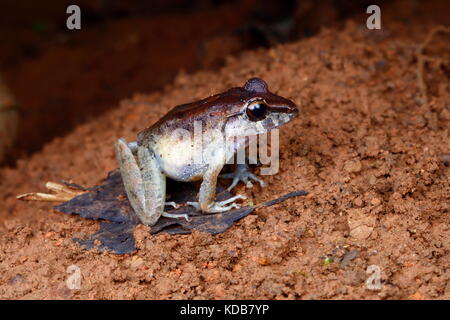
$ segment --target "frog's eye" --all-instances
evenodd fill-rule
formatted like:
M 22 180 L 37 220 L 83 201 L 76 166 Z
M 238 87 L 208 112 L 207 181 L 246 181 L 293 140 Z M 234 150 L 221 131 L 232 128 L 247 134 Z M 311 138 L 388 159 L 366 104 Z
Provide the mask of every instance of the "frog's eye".
M 268 108 L 267 104 L 266 104 L 262 101 L 254 101 L 249 104 L 246 109 L 246 113 L 250 121 L 258 121 L 263 120 L 266 116 Z

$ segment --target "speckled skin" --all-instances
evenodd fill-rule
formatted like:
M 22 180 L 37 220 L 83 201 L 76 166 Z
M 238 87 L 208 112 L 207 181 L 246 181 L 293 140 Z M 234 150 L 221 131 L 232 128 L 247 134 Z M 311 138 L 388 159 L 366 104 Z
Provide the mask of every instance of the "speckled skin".
M 132 151 L 122 138 L 116 144 L 116 153 L 128 198 L 133 208 L 145 225 L 154 225 L 161 215 L 176 218 L 181 217 L 164 213 L 165 195 L 165 176 L 181 181 L 203 180 L 199 192 L 199 203 L 190 203 L 207 213 L 224 211 L 238 207 L 235 203 L 225 206 L 234 200 L 245 198 L 239 195 L 222 202 L 214 202 L 217 178 L 228 157 L 238 149 L 246 146 L 236 143 L 223 143 L 232 137 L 243 135 L 247 132 L 259 134 L 280 126 L 289 121 L 298 114 L 298 110 L 293 102 L 270 92 L 265 82 L 257 77 L 247 81 L 244 87 L 236 87 L 224 92 L 199 101 L 175 107 L 156 123 L 138 134 L 137 151 L 138 162 L 134 158 Z M 245 111 L 248 105 L 257 101 L 265 103 L 268 109 L 265 118 L 258 121 L 250 121 Z M 194 140 L 194 132 L 201 133 L 201 140 Z M 201 153 L 200 159 L 195 157 Z M 201 152 L 196 154 L 200 147 Z

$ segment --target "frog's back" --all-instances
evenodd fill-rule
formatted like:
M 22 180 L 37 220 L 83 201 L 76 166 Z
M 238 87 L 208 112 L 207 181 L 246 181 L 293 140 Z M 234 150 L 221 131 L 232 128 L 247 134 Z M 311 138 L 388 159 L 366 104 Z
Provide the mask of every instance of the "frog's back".
M 207 130 L 214 126 L 221 125 L 228 115 L 239 109 L 246 92 L 242 88 L 236 87 L 229 90 L 223 93 L 214 95 L 195 102 L 179 105 L 173 108 L 155 123 L 151 126 L 145 129 L 138 134 L 138 141 L 139 145 L 146 145 L 150 146 L 156 143 L 160 139 L 168 134 L 170 134 L 177 129 L 183 129 L 192 133 L 194 129 L 194 123 L 199 120 L 202 124 L 202 129 Z

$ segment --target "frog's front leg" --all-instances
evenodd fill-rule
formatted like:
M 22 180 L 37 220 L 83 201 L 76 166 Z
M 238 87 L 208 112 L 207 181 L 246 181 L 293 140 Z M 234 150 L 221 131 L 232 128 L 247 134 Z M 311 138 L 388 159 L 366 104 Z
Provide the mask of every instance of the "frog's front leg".
M 259 183 L 261 187 L 266 187 L 266 185 L 264 181 L 253 174 L 249 169 L 249 168 L 248 164 L 238 164 L 236 165 L 236 169 L 234 172 L 222 174 L 219 176 L 226 179 L 233 179 L 232 183 L 231 184 L 226 190 L 230 191 L 241 181 L 245 183 L 247 188 L 252 188 L 253 186 L 252 182 L 249 180 L 253 180 Z
M 138 147 L 137 153 L 139 166 L 133 155 L 132 151 L 123 139 L 119 139 L 115 145 L 116 155 L 119 165 L 126 193 L 134 212 L 138 215 L 142 223 L 146 225 L 151 226 L 155 224 L 161 216 L 165 216 L 173 218 L 181 218 L 189 219 L 187 215 L 177 215 L 165 213 L 164 210 L 166 191 L 166 185 L 165 176 L 161 171 L 155 156 L 149 149 L 142 146 Z
M 219 174 L 223 167 L 224 163 L 220 163 L 215 165 L 211 163 L 205 174 L 204 174 L 202 183 L 200 187 L 199 196 L 199 202 L 188 202 L 188 204 L 200 209 L 204 212 L 209 213 L 213 213 L 222 212 L 230 210 L 234 208 L 239 208 L 239 205 L 233 202 L 238 199 L 246 199 L 246 195 L 237 195 L 226 200 L 215 202 L 217 179 Z

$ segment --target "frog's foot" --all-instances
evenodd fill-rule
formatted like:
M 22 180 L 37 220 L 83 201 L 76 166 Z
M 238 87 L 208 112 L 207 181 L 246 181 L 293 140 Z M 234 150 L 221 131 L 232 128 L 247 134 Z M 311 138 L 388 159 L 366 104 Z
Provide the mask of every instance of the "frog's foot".
M 181 205 L 174 203 L 176 202 L 170 201 L 172 202 L 165 202 L 165 206 L 170 206 L 174 208 L 174 209 L 178 209 L 180 206 Z
M 191 221 L 191 220 L 188 215 L 189 214 L 174 214 L 163 212 L 161 215 L 164 217 L 170 218 L 174 218 L 178 219 L 179 218 L 184 218 L 187 222 Z
M 227 179 L 233 179 L 232 183 L 231 184 L 226 190 L 230 191 L 241 181 L 245 183 L 247 188 L 253 188 L 253 183 L 249 180 L 253 180 L 259 183 L 261 187 L 265 187 L 266 186 L 265 182 L 257 177 L 252 173 L 249 170 L 249 168 L 247 164 L 238 164 L 236 170 L 233 172 L 220 175 L 220 177 Z
M 228 211 L 234 208 L 239 208 L 241 207 L 237 204 L 235 203 L 231 203 L 238 199 L 246 199 L 248 198 L 244 195 L 237 195 L 223 201 L 219 201 L 214 203 L 210 206 L 206 212 L 209 213 L 215 213 Z M 187 202 L 187 204 L 192 206 L 196 208 L 198 210 L 200 210 L 200 206 L 199 202 Z M 230 203 L 232 204 L 228 205 L 226 205 Z

